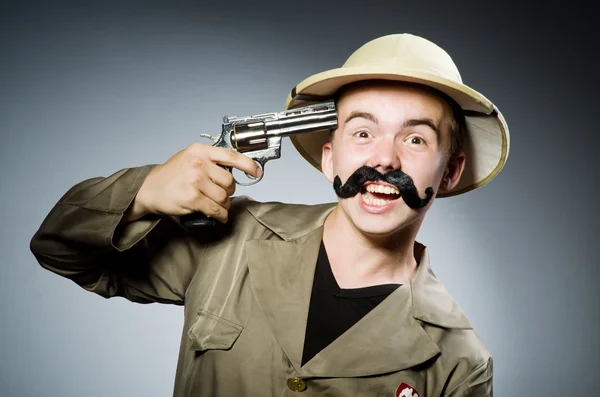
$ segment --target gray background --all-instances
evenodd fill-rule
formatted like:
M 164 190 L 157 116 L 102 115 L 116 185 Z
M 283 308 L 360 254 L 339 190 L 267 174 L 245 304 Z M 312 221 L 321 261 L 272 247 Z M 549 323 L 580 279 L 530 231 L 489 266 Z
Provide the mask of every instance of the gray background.
M 498 396 L 526 396 L 599 395 L 597 333 L 598 321 L 597 212 L 595 204 L 598 158 L 597 108 L 598 68 L 590 12 L 570 1 L 568 10 L 549 4 L 519 7 L 503 2 L 381 2 L 372 0 L 355 4 L 311 1 L 206 5 L 199 2 L 113 3 L 107 1 L 63 3 L 4 2 L 0 14 L 0 157 L 1 183 L 0 273 L 0 396 L 171 396 L 182 320 L 182 308 L 156 305 L 135 305 L 121 299 L 104 300 L 40 268 L 28 249 L 30 239 L 53 204 L 71 185 L 92 176 L 106 176 L 121 168 L 164 161 L 205 133 L 218 134 L 222 115 L 246 115 L 281 110 L 288 91 L 308 75 L 340 65 L 360 45 L 383 34 L 407 32 L 423 35 L 445 48 L 457 62 L 465 82 L 496 102 L 510 125 L 512 144 L 507 166 L 491 184 L 468 195 L 436 201 L 419 236 L 430 247 L 433 268 L 470 317 L 477 331 L 495 357 L 495 391 Z M 321 175 L 304 162 L 286 138 L 281 159 L 268 164 L 261 184 L 236 191 L 260 200 L 314 203 L 336 200 L 331 187 Z

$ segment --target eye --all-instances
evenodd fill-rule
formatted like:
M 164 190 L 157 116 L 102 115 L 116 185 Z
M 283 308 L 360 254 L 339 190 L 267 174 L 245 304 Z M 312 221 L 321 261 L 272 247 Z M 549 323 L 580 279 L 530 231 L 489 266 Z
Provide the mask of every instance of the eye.
M 420 145 L 424 144 L 426 143 L 424 139 L 420 137 L 416 136 L 414 136 L 410 138 L 409 141 L 411 144 Z
M 370 137 L 370 133 L 366 131 L 362 130 L 354 133 L 354 136 L 362 139 L 366 139 Z

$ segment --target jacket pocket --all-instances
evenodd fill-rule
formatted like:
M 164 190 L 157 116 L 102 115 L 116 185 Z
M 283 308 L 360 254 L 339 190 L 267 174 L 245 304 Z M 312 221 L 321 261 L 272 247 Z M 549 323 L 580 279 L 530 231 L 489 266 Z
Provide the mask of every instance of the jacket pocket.
M 242 331 L 243 327 L 240 325 L 208 312 L 204 311 L 200 311 L 195 322 L 188 331 L 188 336 L 191 342 L 190 349 L 200 351 L 215 349 L 220 350 L 226 350 L 232 347 Z

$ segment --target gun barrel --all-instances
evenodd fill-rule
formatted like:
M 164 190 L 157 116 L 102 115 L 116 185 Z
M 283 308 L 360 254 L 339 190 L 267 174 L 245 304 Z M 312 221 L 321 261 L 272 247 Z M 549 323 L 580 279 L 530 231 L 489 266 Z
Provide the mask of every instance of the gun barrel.
M 268 136 L 286 136 L 323 130 L 328 130 L 337 128 L 337 114 L 335 109 L 317 113 L 300 114 L 296 116 L 292 116 L 275 120 L 269 120 L 265 122 L 266 131 Z

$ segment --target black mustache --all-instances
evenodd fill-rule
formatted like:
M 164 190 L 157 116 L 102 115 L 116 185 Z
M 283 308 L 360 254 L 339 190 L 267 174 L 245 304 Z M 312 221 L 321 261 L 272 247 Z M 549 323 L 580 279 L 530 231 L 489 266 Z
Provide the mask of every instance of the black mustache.
M 360 192 L 361 188 L 366 182 L 371 181 L 376 182 L 381 180 L 397 187 L 405 203 L 412 208 L 421 208 L 427 205 L 434 193 L 433 189 L 429 187 L 425 190 L 426 198 L 421 199 L 411 177 L 400 170 L 393 170 L 383 174 L 371 167 L 367 166 L 362 166 L 353 173 L 343 186 L 338 175 L 335 177 L 333 186 L 336 193 L 340 198 L 348 198 L 354 196 Z

